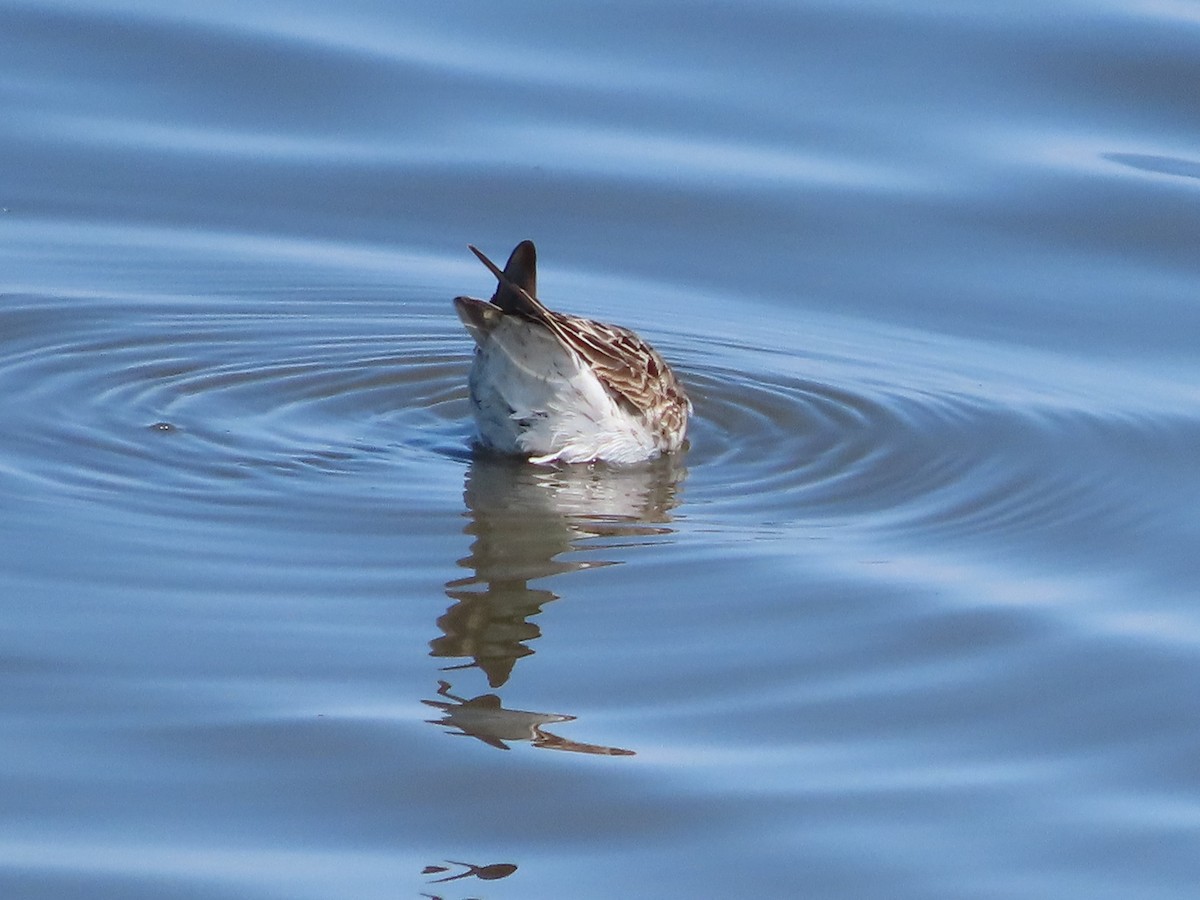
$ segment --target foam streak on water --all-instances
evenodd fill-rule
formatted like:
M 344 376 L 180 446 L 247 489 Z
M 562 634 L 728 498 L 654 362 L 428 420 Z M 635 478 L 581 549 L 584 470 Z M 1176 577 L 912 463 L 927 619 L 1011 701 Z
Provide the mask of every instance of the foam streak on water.
M 0 2 L 0 733 L 0 895 L 26 898 L 691 896 L 1189 898 L 1197 884 L 1200 530 L 1197 209 L 1196 15 L 1181 3 L 812 3 L 448 6 L 415 14 L 390 3 Z M 464 245 L 501 257 L 527 236 L 540 245 L 539 295 L 551 306 L 636 327 L 675 365 L 697 409 L 686 452 L 645 466 L 539 468 L 474 452 L 465 396 L 471 345 L 448 301 L 494 286 Z

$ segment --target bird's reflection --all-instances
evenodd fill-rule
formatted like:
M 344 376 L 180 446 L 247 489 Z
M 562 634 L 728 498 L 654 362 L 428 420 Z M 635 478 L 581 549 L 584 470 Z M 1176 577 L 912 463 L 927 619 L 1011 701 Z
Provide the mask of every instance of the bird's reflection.
M 446 584 L 446 594 L 453 602 L 436 623 L 442 634 L 430 643 L 432 657 L 462 661 L 443 670 L 479 669 L 493 690 L 507 684 L 518 660 L 533 653 L 530 643 L 541 635 L 532 618 L 560 594 L 529 582 L 620 562 L 602 559 L 604 548 L 616 549 L 671 534 L 670 511 L 675 507 L 685 470 L 674 457 L 632 467 L 580 466 L 545 468 L 509 459 L 479 456 L 468 469 L 464 495 L 468 522 L 463 532 L 473 537 L 469 555 L 457 564 L 471 573 Z M 500 749 L 509 749 L 507 742 L 529 741 L 537 748 L 626 757 L 634 751 L 572 741 L 546 731 L 544 726 L 571 721 L 574 716 L 504 708 L 502 699 L 492 692 L 469 698 L 453 695 L 449 682 L 439 680 L 438 699 L 422 701 L 442 712 L 443 718 L 431 721 Z
M 455 733 L 476 738 L 498 749 L 506 750 L 510 749 L 506 742 L 530 740 L 534 747 L 600 755 L 621 756 L 634 755 L 632 751 L 619 748 L 576 742 L 545 731 L 543 725 L 572 721 L 575 716 L 535 712 L 503 708 L 501 698 L 494 694 L 487 694 L 468 699 L 450 693 L 451 684 L 440 680 L 438 694 L 447 701 L 425 700 L 421 702 L 444 712 L 443 718 L 429 722 L 456 729 Z
M 437 864 L 425 866 L 422 872 L 424 876 L 436 875 L 443 876 L 430 879 L 428 884 L 440 884 L 468 878 L 474 878 L 485 881 L 494 881 L 509 877 L 518 870 L 518 866 L 511 863 L 498 863 L 479 865 L 451 860 L 446 860 L 444 865 Z M 440 895 L 422 893 L 421 896 L 433 900 L 444 900 Z M 462 871 L 455 872 L 450 866 L 461 867 Z
M 436 622 L 443 635 L 431 642 L 431 653 L 434 657 L 469 660 L 463 667 L 477 667 L 485 673 L 492 689 L 507 683 L 517 660 L 534 652 L 527 644 L 541 636 L 539 628 L 529 620 L 560 595 L 546 588 L 529 586 L 530 581 L 616 563 L 612 561 L 579 558 L 578 550 L 603 544 L 603 539 L 643 538 L 671 533 L 669 512 L 675 505 L 685 469 L 672 457 L 633 467 L 573 466 L 545 468 L 510 459 L 482 456 L 474 460 L 467 474 L 464 494 L 469 522 L 464 531 L 474 537 L 469 556 L 457 563 L 472 574 L 446 583 L 446 593 L 454 602 Z

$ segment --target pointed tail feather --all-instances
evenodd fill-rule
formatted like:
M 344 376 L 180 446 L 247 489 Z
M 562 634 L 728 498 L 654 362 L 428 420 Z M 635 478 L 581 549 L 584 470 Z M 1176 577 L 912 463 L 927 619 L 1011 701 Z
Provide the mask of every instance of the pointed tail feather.
M 490 301 L 506 312 L 518 313 L 540 321 L 547 317 L 548 311 L 536 297 L 536 252 L 533 242 L 526 240 L 516 246 L 503 271 L 473 244 L 467 246 L 492 273 L 497 278 L 498 288 Z

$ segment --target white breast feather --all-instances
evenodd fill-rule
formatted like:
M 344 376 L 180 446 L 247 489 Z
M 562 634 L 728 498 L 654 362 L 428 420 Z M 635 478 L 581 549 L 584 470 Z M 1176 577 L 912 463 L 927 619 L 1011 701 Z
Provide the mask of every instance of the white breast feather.
M 469 379 L 472 403 L 482 439 L 501 452 L 528 454 L 533 463 L 582 462 L 601 457 L 617 462 L 634 462 L 656 454 L 658 444 L 643 422 L 618 405 L 592 371 L 546 330 L 519 319 L 505 319 L 483 342 L 476 353 Z

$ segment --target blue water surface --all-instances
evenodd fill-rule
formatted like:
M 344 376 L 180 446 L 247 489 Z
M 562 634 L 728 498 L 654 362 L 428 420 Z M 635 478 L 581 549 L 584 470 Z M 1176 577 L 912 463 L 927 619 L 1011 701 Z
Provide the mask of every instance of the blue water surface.
M 1010 2 L 473 3 L 0 0 L 0 784 L 0 896 L 26 898 L 743 897 L 900 898 L 1192 898 L 1200 880 L 1200 561 L 1200 255 L 1200 9 L 1186 0 Z M 449 300 L 495 287 L 466 244 L 500 258 L 525 237 L 539 244 L 541 297 L 552 307 L 637 328 L 673 363 L 696 405 L 688 451 L 646 466 L 540 468 L 474 453 L 465 388 L 471 348 Z

